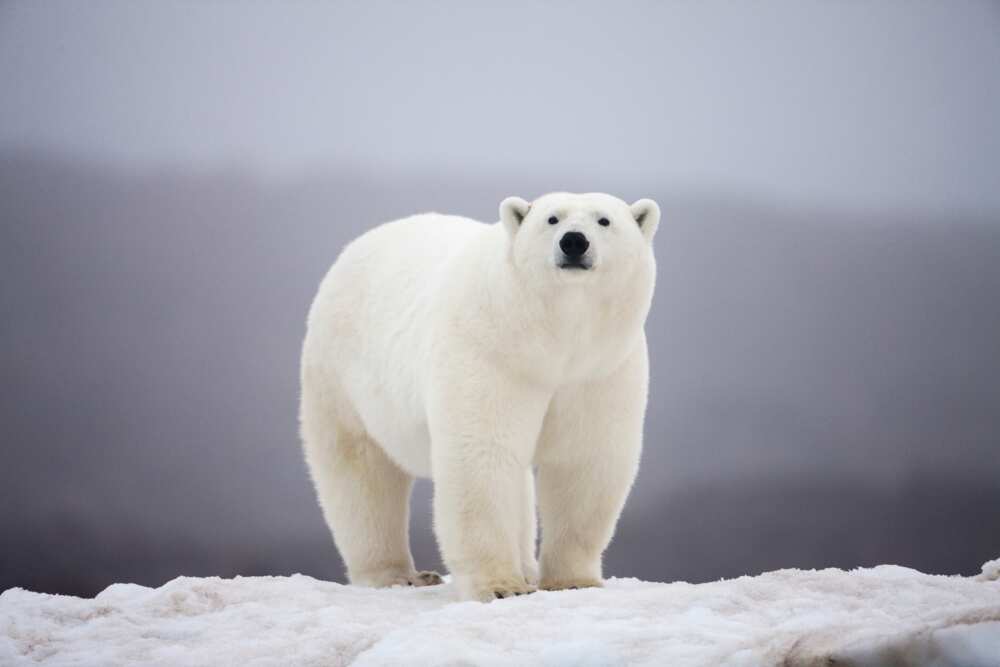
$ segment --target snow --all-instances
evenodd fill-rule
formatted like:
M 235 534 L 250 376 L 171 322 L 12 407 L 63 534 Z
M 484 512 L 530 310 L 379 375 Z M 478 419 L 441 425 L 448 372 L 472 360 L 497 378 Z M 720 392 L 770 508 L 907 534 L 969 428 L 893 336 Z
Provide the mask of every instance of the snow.
M 982 571 L 978 578 L 982 580 L 996 580 L 1000 579 L 1000 558 L 986 562 L 982 567 Z
M 0 664 L 103 665 L 281 664 L 324 665 L 472 664 L 477 665 L 747 665 L 948 665 L 998 667 L 1000 660 L 1000 562 L 987 563 L 980 577 L 935 576 L 892 565 L 858 570 L 782 571 L 703 584 L 642 582 L 634 579 L 611 579 L 604 589 L 544 592 L 482 604 L 456 601 L 452 585 L 374 590 L 321 581 L 309 577 L 177 578 L 156 589 L 128 584 L 114 584 L 92 599 L 47 595 L 12 588 L 0 595 Z

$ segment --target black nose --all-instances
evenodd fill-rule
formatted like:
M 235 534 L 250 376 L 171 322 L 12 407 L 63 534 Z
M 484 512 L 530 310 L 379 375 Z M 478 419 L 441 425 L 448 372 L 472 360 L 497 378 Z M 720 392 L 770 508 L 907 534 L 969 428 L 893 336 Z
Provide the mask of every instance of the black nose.
M 561 249 L 568 258 L 579 258 L 586 252 L 589 246 L 589 242 L 583 233 L 574 231 L 570 231 L 563 235 L 559 243 Z

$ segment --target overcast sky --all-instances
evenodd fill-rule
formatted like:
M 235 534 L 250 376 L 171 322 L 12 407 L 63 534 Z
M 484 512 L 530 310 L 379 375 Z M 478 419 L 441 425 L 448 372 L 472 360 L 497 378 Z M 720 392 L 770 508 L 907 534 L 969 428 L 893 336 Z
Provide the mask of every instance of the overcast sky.
M 480 169 L 541 171 L 669 184 L 669 189 L 736 192 L 784 201 L 884 208 L 1000 211 L 1000 10 L 996 3 L 849 2 L 520 4 L 398 3 L 58 2 L 12 2 L 0 6 L 0 148 L 38 149 L 106 160 L 193 165 L 237 163 L 280 174 L 321 167 L 463 172 Z

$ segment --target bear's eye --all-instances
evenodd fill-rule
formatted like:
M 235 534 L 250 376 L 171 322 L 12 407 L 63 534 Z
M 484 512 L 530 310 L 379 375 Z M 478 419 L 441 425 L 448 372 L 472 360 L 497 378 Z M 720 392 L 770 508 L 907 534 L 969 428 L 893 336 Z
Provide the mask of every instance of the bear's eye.
M 551 216 L 548 220 L 549 225 L 554 225 L 558 223 L 559 219 L 555 216 Z
M 602 226 L 606 227 L 610 225 L 610 221 L 606 218 L 601 217 L 598 221 L 598 224 Z

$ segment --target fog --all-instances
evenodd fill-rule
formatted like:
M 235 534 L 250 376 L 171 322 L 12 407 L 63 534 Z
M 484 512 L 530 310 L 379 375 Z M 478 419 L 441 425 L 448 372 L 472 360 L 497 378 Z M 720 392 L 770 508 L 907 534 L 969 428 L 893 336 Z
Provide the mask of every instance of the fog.
M 648 328 L 653 372 L 643 464 L 605 565 L 609 575 L 698 581 L 783 567 L 846 567 L 892 562 L 935 572 L 970 572 L 1000 552 L 1000 137 L 999 15 L 994 4 L 829 3 L 572 5 L 290 4 L 15 3 L 0 5 L 0 413 L 3 455 L 0 471 L 0 586 L 90 595 L 116 580 L 156 584 L 178 575 L 305 573 L 340 580 L 343 573 L 306 476 L 296 432 L 297 364 L 305 313 L 318 282 L 345 242 L 382 221 L 432 209 L 494 221 L 500 199 L 561 189 L 657 198 L 665 215 L 655 242 L 660 274 Z M 429 483 L 416 488 L 412 534 L 419 567 L 438 563 L 429 523 Z

